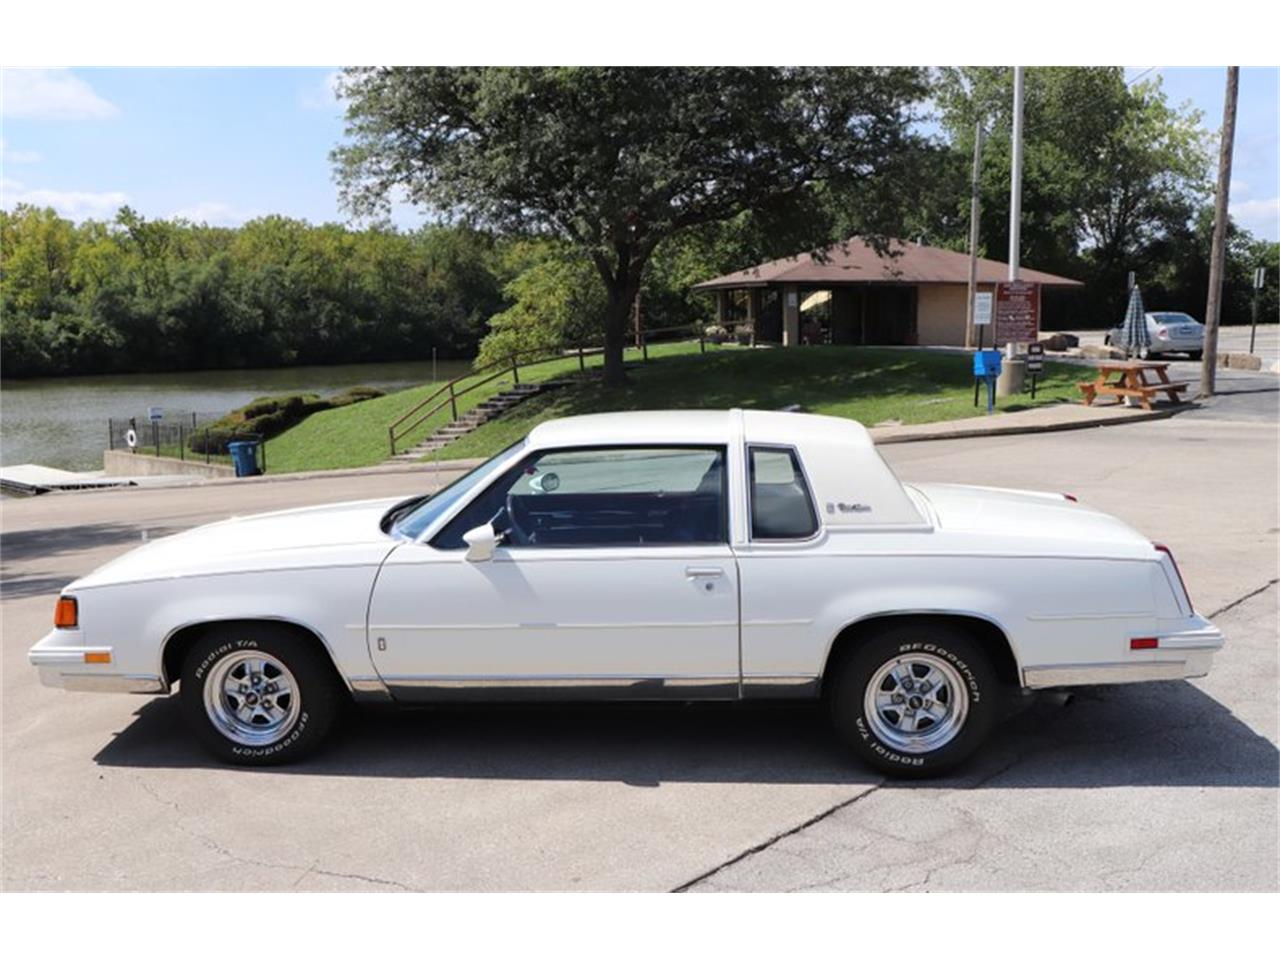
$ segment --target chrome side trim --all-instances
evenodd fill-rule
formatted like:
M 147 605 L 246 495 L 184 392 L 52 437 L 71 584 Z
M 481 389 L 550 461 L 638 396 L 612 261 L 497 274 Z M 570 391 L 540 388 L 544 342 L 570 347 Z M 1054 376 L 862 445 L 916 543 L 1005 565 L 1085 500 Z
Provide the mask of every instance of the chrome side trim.
M 820 677 L 811 675 L 797 675 L 793 676 L 744 676 L 742 682 L 744 699 L 805 699 L 817 697 L 820 687 Z
M 349 678 L 349 685 L 352 693 L 353 699 L 364 702 L 387 702 L 392 699 L 390 693 L 382 679 L 376 676 L 354 676 Z
M 1192 664 L 1184 660 L 1108 663 L 1061 665 L 1024 668 L 1023 674 L 1025 686 L 1032 689 L 1066 686 L 1112 684 L 1183 679 L 1189 677 L 1202 675 L 1208 670 L 1199 664 Z
M 41 648 L 37 645 L 28 651 L 28 662 L 35 667 L 49 666 L 72 665 L 84 665 L 86 653 L 113 655 L 113 648 L 108 646 L 86 646 Z
M 738 677 L 734 675 L 707 677 L 563 676 L 493 676 L 489 677 L 389 675 L 382 678 L 394 698 L 407 701 L 566 700 L 650 700 L 738 699 Z

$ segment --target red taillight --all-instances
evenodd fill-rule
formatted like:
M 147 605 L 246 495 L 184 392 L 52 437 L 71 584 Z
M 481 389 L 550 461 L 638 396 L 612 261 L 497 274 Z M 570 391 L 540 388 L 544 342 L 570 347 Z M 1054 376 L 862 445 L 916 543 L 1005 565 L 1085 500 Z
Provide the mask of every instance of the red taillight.
M 1189 594 L 1185 581 L 1180 572 L 1178 565 L 1170 548 L 1164 544 L 1154 543 L 1154 548 L 1168 556 L 1173 566 L 1188 606 L 1194 613 L 1194 607 Z
M 1074 495 L 1067 493 L 1061 493 L 1062 497 L 1066 500 L 1074 503 L 1078 502 L 1078 498 Z
M 1140 638 L 1130 638 L 1130 650 L 1141 650 L 1158 648 L 1158 638 L 1152 637 L 1144 637 Z
M 78 605 L 75 597 L 63 596 L 58 598 L 55 608 L 54 624 L 56 628 L 70 629 L 78 627 Z

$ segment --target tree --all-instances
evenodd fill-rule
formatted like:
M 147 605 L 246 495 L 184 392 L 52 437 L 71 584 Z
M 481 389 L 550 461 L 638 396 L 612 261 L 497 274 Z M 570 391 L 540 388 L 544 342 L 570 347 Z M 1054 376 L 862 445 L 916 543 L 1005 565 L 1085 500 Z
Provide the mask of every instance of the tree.
M 567 241 L 590 258 L 605 288 L 604 334 L 606 383 L 620 383 L 626 320 L 647 264 L 660 242 L 690 229 L 731 219 L 748 209 L 783 232 L 816 246 L 829 239 L 814 192 L 819 184 L 838 189 L 873 175 L 911 140 L 909 106 L 926 95 L 923 71 L 905 68 L 358 68 L 345 70 L 339 91 L 347 103 L 347 142 L 332 154 L 345 203 L 356 216 L 378 216 L 395 196 L 498 230 L 538 232 Z M 867 210 L 868 225 L 876 228 L 879 210 Z
M 1124 278 L 1130 269 L 1142 274 L 1156 265 L 1146 255 L 1164 239 L 1183 230 L 1209 191 L 1210 140 L 1198 112 L 1168 104 L 1157 80 L 1126 86 L 1121 68 L 1044 67 L 1027 69 L 1025 95 L 1022 250 L 1024 262 L 1056 273 L 1087 270 L 1093 309 L 1118 318 L 1126 293 Z M 958 163 L 967 164 L 972 151 L 975 121 L 981 120 L 991 134 L 983 154 L 981 245 L 990 255 L 1003 258 L 1007 249 L 1012 73 L 1007 67 L 945 68 L 938 75 L 934 93 Z M 967 205 L 967 199 L 956 193 L 952 205 Z

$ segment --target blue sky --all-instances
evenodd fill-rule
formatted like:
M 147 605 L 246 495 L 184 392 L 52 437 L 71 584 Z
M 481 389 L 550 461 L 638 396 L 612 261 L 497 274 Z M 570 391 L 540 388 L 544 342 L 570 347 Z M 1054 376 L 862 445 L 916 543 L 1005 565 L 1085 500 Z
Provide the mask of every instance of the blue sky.
M 109 217 L 124 202 L 148 217 L 182 216 L 228 226 L 265 213 L 280 213 L 316 222 L 343 220 L 327 154 L 342 137 L 341 109 L 332 92 L 333 68 L 225 69 L 139 69 L 5 70 L 0 98 L 0 203 L 8 210 L 20 201 L 49 205 L 75 220 Z M 1243 68 L 1241 78 L 1232 194 L 1232 216 L 1257 235 L 1278 240 L 1280 209 L 1278 124 L 1280 73 L 1276 68 Z M 1225 72 L 1222 68 L 1129 67 L 1125 76 L 1160 76 L 1169 99 L 1201 109 L 1209 130 L 1220 125 Z M 393 217 L 403 227 L 421 224 L 422 214 L 400 207 Z

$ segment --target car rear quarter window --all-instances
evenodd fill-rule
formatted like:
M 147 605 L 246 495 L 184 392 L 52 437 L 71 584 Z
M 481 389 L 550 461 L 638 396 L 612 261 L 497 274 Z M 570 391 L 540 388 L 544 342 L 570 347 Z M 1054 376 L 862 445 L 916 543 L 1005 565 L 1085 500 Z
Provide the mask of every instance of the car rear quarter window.
M 795 451 L 791 448 L 752 446 L 748 451 L 751 512 L 751 536 L 753 540 L 797 540 L 811 538 L 818 531 L 818 520 L 809 489 Z

